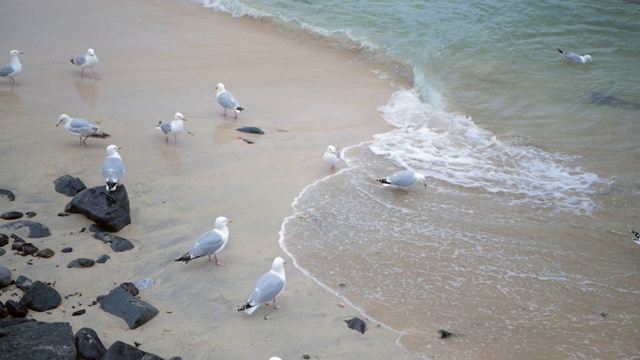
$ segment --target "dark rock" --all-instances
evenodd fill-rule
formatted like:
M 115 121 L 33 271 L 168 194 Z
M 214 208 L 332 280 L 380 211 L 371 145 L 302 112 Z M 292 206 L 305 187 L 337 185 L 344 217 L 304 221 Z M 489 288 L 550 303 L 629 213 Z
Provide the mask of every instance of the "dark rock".
M 24 214 L 28 217 L 26 218 L 32 218 L 36 216 L 37 214 L 35 212 L 31 211 L 27 212 Z
M 12 283 L 12 277 L 11 270 L 5 267 L 0 265 L 0 288 L 4 288 Z
M 54 256 L 55 254 L 55 252 L 51 249 L 47 248 L 39 251 L 35 254 L 35 256 L 43 258 L 50 258 Z
M 87 268 L 92 267 L 95 265 L 95 261 L 87 258 L 78 258 L 68 263 L 67 268 Z
M 103 264 L 107 262 L 110 258 L 108 255 L 101 255 L 96 261 L 96 263 L 100 263 Z
M 6 250 L 2 248 L 0 248 L 0 256 L 4 255 L 6 254 Z
M 0 318 L 5 318 L 9 316 L 9 313 L 7 309 L 4 304 L 0 301 Z
M 66 247 L 62 249 L 61 252 L 64 253 L 69 253 L 73 251 L 74 250 L 70 247 Z
M 0 247 L 3 247 L 8 244 L 9 240 L 9 237 L 5 234 L 0 234 Z
M 107 231 L 116 232 L 120 230 L 131 223 L 129 201 L 126 189 L 124 185 L 119 185 L 115 191 L 107 191 L 104 185 L 84 190 L 76 195 L 65 207 L 65 211 L 71 213 L 80 213 L 85 215 L 88 219 L 92 220 L 101 228 Z
M 20 239 L 18 240 L 14 240 L 14 242 L 12 244 L 12 250 L 20 252 L 25 244 L 26 243 L 24 240 Z
M 62 299 L 59 293 L 52 287 L 40 281 L 34 281 L 23 296 L 20 302 L 25 305 L 28 309 L 40 312 L 51 310 L 56 308 L 62 303 Z
M 156 355 L 143 351 L 131 345 L 125 343 L 121 341 L 117 341 L 111 345 L 107 351 L 103 359 L 106 360 L 163 360 Z
M 86 327 L 79 329 L 75 336 L 75 344 L 77 351 L 78 360 L 102 360 L 106 354 L 107 350 L 94 330 Z
M 12 300 L 7 300 L 5 304 L 6 307 L 9 313 L 12 317 L 19 318 L 24 318 L 28 314 L 28 310 L 27 307 L 19 302 Z
M 241 132 L 255 134 L 264 134 L 264 131 L 257 127 L 248 126 L 246 127 L 237 128 L 236 130 Z
M 19 318 L 3 318 L 1 319 L 0 320 L 0 329 L 4 329 L 4 328 L 21 324 L 27 322 L 33 322 L 37 321 L 33 319 Z
M 15 241 L 20 241 L 25 242 L 24 239 L 23 239 L 19 236 L 15 234 L 12 234 L 11 237 Z
M 133 296 L 137 296 L 139 293 L 139 289 L 133 283 L 129 282 L 125 282 L 120 284 L 120 287 L 128 292 Z
M 105 230 L 100 228 L 99 226 L 95 224 L 91 224 L 89 227 L 89 231 L 96 233 L 97 232 L 104 232 Z
M 16 286 L 21 289 L 21 290 L 26 291 L 30 288 L 32 284 L 32 280 L 27 277 L 23 275 L 19 275 L 17 279 L 15 281 Z
M 22 247 L 19 252 L 23 256 L 33 255 L 37 253 L 39 249 L 33 244 L 31 243 L 25 243 Z
M 5 220 L 15 220 L 20 218 L 24 216 L 25 215 L 21 212 L 17 211 L 10 211 L 0 215 L 0 219 L 1 218 Z
M 62 360 L 76 360 L 76 348 L 74 342 L 73 333 L 69 323 L 47 323 L 34 321 L 30 321 L 4 328 L 0 330 L 0 337 L 2 340 L 2 352 L 0 355 L 0 359 L 18 359 L 41 360 L 55 359 Z
M 64 212 L 60 212 L 56 215 L 59 217 L 66 217 L 72 214 Z
M 15 195 L 9 190 L 4 189 L 0 189 L 0 196 L 4 196 L 5 197 L 10 201 L 14 201 L 15 199 Z
M 159 312 L 156 308 L 145 302 L 133 296 L 126 290 L 121 287 L 115 287 L 108 295 L 101 299 L 100 306 L 103 310 L 111 314 L 119 317 L 125 320 L 130 329 L 134 329 L 144 324 L 154 318 Z
M 438 332 L 440 335 L 440 339 L 446 339 L 455 336 L 455 334 L 451 332 L 449 332 L 445 330 L 440 329 Z
M 102 232 L 97 232 L 94 234 L 94 238 L 98 239 L 106 243 L 111 243 L 111 249 L 116 252 L 121 252 L 133 249 L 134 245 L 128 240 L 118 236 L 112 235 Z
M 63 194 L 70 197 L 74 196 L 80 192 L 86 189 L 85 185 L 79 178 L 68 175 L 63 175 L 55 180 L 54 183 L 56 192 Z
M 86 313 L 86 310 L 85 309 L 81 309 L 81 310 L 76 311 L 72 313 L 72 316 L 78 316 L 82 315 Z
M 50 236 L 51 234 L 47 227 L 37 222 L 29 220 L 25 220 L 21 221 L 17 221 L 13 222 L 0 226 L 0 229 L 19 229 L 23 227 L 29 227 L 29 234 L 26 236 L 29 238 L 41 238 Z
M 360 332 L 364 334 L 366 330 L 366 323 L 362 320 L 358 318 L 355 317 L 349 320 L 344 320 L 348 325 L 349 328 Z

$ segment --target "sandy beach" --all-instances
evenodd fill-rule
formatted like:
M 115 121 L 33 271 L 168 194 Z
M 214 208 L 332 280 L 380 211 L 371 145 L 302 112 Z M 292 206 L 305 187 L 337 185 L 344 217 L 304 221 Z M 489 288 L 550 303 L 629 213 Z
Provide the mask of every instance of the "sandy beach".
M 94 328 L 107 348 L 118 339 L 164 358 L 179 356 L 185 359 L 267 359 L 271 356 L 300 360 L 307 353 L 311 359 L 416 359 L 395 345 L 399 334 L 370 321 L 365 335 L 347 328 L 343 320 L 361 315 L 297 270 L 278 244 L 281 221 L 292 213 L 291 203 L 305 186 L 332 173 L 321 157 L 328 144 L 347 146 L 369 140 L 373 134 L 389 129 L 375 109 L 386 102 L 394 89 L 357 59 L 357 53 L 329 49 L 302 39 L 293 39 L 253 19 L 232 17 L 180 1 L 82 1 L 28 2 L 12 0 L 3 2 L 0 25 L 4 40 L 0 56 L 4 65 L 12 48 L 26 53 L 20 57 L 24 68 L 12 89 L 8 79 L 0 78 L 1 168 L 0 186 L 17 194 L 14 203 L 0 198 L 0 211 L 36 211 L 35 220 L 49 227 L 53 236 L 33 241 L 40 248 L 50 247 L 57 254 L 49 259 L 23 258 L 8 250 L 0 264 L 12 270 L 14 279 L 20 275 L 54 284 L 63 299 L 62 305 L 49 313 L 29 313 L 36 321 L 69 322 L 75 331 L 83 327 Z M 92 223 L 82 215 L 56 216 L 71 199 L 54 191 L 53 180 L 65 174 L 81 178 L 88 187 L 102 185 L 101 166 L 107 144 L 119 145 L 127 170 L 122 182 L 128 189 L 133 222 L 115 235 L 134 241 L 136 249 L 118 254 L 84 231 Z M 161 314 L 142 327 L 130 331 L 123 320 L 89 304 L 122 282 L 153 278 L 156 284 L 139 297 L 159 309 Z M 236 311 L 246 300 L 259 276 L 268 270 L 277 255 L 286 259 L 287 286 L 278 300 L 283 310 L 262 307 L 250 316 Z M 186 264 L 173 262 L 190 248 L 198 235 L 212 228 L 217 216 L 232 218 L 229 246 L 218 257 L 227 264 L 219 267 L 201 258 Z M 111 139 L 88 139 L 86 148 L 56 124 L 61 113 L 98 123 Z M 215 102 L 215 85 L 221 81 L 246 110 L 235 121 Z M 163 133 L 153 127 L 160 121 L 171 121 L 176 111 L 187 117 L 184 133 L 166 143 Z M 91 71 L 81 71 L 68 60 L 92 47 L 100 61 L 95 69 L 102 79 L 95 80 Z M 112 259 L 88 269 L 67 269 L 66 264 L 79 257 L 94 259 L 106 253 Z M 242 126 L 258 126 L 266 135 L 247 135 L 234 130 Z M 0 302 L 16 298 L 14 285 L 0 295 Z M 70 316 L 77 309 L 87 309 L 83 316 Z M 74 249 L 69 254 L 59 252 L 68 245 Z M 249 145 L 239 137 L 256 141 Z M 26 238 L 25 229 L 15 233 Z

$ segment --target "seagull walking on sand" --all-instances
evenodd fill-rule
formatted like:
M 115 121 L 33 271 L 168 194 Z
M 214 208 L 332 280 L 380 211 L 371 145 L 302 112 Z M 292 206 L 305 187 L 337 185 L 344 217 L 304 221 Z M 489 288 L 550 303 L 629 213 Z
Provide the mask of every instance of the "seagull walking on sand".
M 71 63 L 78 66 L 82 69 L 81 72 L 82 76 L 84 76 L 84 68 L 91 68 L 97 80 L 99 77 L 94 68 L 94 66 L 98 64 L 98 59 L 93 49 L 88 49 L 86 54 L 82 55 L 77 55 L 70 60 Z
M 107 156 L 104 161 L 102 170 L 104 179 L 106 184 L 106 190 L 111 191 L 115 190 L 125 172 L 124 164 L 122 159 L 118 152 L 121 147 L 114 145 L 109 145 L 106 149 Z
M 331 165 L 331 170 L 334 171 L 337 164 L 342 160 L 341 156 L 341 152 L 340 149 L 332 145 L 329 145 L 326 150 L 323 156 L 323 160 L 327 163 Z
M 381 179 L 377 179 L 383 186 L 387 186 L 394 185 L 400 187 L 408 187 L 414 184 L 418 181 L 422 181 L 425 187 L 427 187 L 427 183 L 424 175 L 415 172 L 410 170 L 403 170 L 397 172 L 394 174 Z
M 14 77 L 18 75 L 22 72 L 22 66 L 20 61 L 18 55 L 23 54 L 23 52 L 16 50 L 10 50 L 10 56 L 11 58 L 10 63 L 0 67 L 0 76 L 5 77 L 9 77 L 11 86 L 16 86 Z
M 88 137 L 101 138 L 103 139 L 111 137 L 110 135 L 101 131 L 99 127 L 91 123 L 84 119 L 78 118 L 70 118 L 67 114 L 63 114 L 59 117 L 59 121 L 56 127 L 63 123 L 64 129 L 72 135 L 80 137 L 80 146 L 85 145 L 86 147 L 86 141 Z
M 592 60 L 590 55 L 586 55 L 582 56 L 578 54 L 570 52 L 566 52 L 560 49 L 557 49 L 559 53 L 569 61 L 573 63 L 577 63 L 581 64 L 588 63 L 586 62 L 592 63 Z
M 166 138 L 166 142 L 168 142 L 168 135 L 174 135 L 175 142 L 177 143 L 177 135 L 183 132 L 184 128 L 184 122 L 188 120 L 180 113 L 178 112 L 174 114 L 174 119 L 171 123 L 159 121 L 159 125 L 155 128 L 160 130 L 164 133 Z
M 257 282 L 254 290 L 247 301 L 247 303 L 237 310 L 239 311 L 243 311 L 247 314 L 251 314 L 262 304 L 271 305 L 271 300 L 275 309 L 279 309 L 282 307 L 276 305 L 276 298 L 283 290 L 286 284 L 286 281 L 284 267 L 285 261 L 280 257 L 276 257 L 273 262 L 271 270 L 263 275 Z
M 214 229 L 211 230 L 200 235 L 193 246 L 184 255 L 174 261 L 183 261 L 186 263 L 194 259 L 205 256 L 209 256 L 209 261 L 211 261 L 211 255 L 214 256 L 215 265 L 224 266 L 224 262 L 218 260 L 216 254 L 224 249 L 229 239 L 229 230 L 226 223 L 233 221 L 221 216 L 216 219 Z
M 226 116 L 227 109 L 233 110 L 235 113 L 235 119 L 237 119 L 238 113 L 244 111 L 244 108 L 241 107 L 233 94 L 225 90 L 224 84 L 220 83 L 216 87 L 217 93 L 216 97 L 218 102 L 225 110 L 224 115 Z

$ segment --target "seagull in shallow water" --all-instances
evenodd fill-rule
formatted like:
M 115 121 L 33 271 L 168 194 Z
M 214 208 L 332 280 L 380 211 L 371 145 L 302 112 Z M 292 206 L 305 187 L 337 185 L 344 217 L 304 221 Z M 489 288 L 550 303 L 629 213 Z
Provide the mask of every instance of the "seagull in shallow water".
M 180 113 L 178 111 L 174 116 L 174 120 L 171 122 L 164 122 L 160 121 L 158 126 L 155 128 L 160 130 L 164 133 L 166 138 L 166 142 L 168 142 L 168 135 L 173 135 L 177 144 L 177 135 L 183 132 L 184 128 L 184 122 L 188 120 Z
M 384 186 L 388 186 L 393 185 L 401 187 L 408 187 L 414 184 L 419 180 L 423 182 L 425 187 L 427 187 L 427 183 L 424 175 L 415 172 L 410 170 L 403 170 L 397 172 L 394 174 L 381 179 L 376 180 Z
M 102 170 L 104 179 L 106 183 L 106 190 L 111 191 L 115 190 L 122 176 L 124 175 L 125 171 L 124 165 L 121 157 L 118 152 L 121 147 L 114 145 L 109 145 L 106 149 L 107 156 L 104 161 Z
M 588 62 L 592 64 L 592 60 L 590 55 L 586 55 L 582 56 L 575 53 L 570 52 L 566 52 L 560 49 L 557 49 L 567 60 L 573 63 L 578 63 L 583 64 Z
M 0 67 L 0 76 L 5 77 L 9 77 L 11 86 L 16 86 L 14 77 L 18 75 L 22 72 L 22 66 L 19 59 L 18 55 L 23 54 L 23 52 L 16 50 L 11 50 L 10 53 L 11 59 L 9 64 Z
M 70 60 L 71 63 L 78 66 L 82 69 L 81 74 L 84 75 L 84 68 L 91 68 L 97 80 L 99 77 L 94 68 L 94 66 L 98 64 L 98 59 L 93 49 L 88 49 L 86 54 L 82 55 L 78 55 L 71 59 Z
M 78 118 L 70 118 L 67 114 L 63 114 L 59 117 L 59 121 L 56 127 L 62 124 L 65 130 L 71 134 L 80 138 L 80 145 L 86 145 L 86 141 L 88 137 L 102 138 L 102 139 L 111 137 L 110 135 L 101 131 L 99 127 L 91 123 L 84 119 Z
M 339 163 L 342 159 L 341 157 L 341 153 L 340 149 L 332 145 L 329 145 L 326 150 L 323 156 L 323 160 L 329 164 L 331 165 L 331 170 L 334 171 L 335 169 L 335 165 Z
M 216 97 L 218 102 L 225 110 L 225 117 L 227 109 L 233 110 L 235 113 L 235 117 L 237 120 L 237 113 L 245 110 L 241 107 L 233 94 L 225 90 L 224 84 L 220 83 L 216 87 L 217 93 Z
M 239 312 L 243 311 L 247 314 L 251 314 L 262 304 L 271 305 L 271 300 L 275 309 L 279 309 L 282 307 L 276 305 L 276 298 L 283 290 L 286 284 L 286 280 L 284 267 L 285 261 L 280 257 L 276 257 L 273 262 L 271 270 L 263 275 L 257 282 L 253 292 L 250 296 L 245 305 L 238 309 Z
M 224 249 L 229 239 L 229 230 L 226 223 L 233 221 L 221 216 L 216 219 L 215 224 L 215 228 L 200 235 L 193 246 L 184 255 L 174 261 L 183 261 L 187 263 L 194 259 L 205 256 L 209 256 L 209 261 L 211 261 L 211 255 L 214 255 L 214 260 L 216 265 L 224 266 L 224 262 L 218 260 L 216 254 Z

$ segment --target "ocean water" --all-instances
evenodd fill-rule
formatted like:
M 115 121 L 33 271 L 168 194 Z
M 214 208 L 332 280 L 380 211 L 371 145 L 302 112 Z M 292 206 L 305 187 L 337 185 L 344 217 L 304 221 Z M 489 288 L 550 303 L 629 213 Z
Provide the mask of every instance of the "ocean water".
M 393 86 L 395 78 L 411 79 L 412 88 L 398 88 L 386 104 L 380 104 L 379 113 L 395 129 L 361 144 L 344 144 L 345 163 L 336 173 L 307 186 L 293 203 L 292 215 L 283 221 L 280 242 L 300 270 L 359 310 L 366 318 L 398 332 L 398 346 L 426 359 L 640 359 L 640 248 L 631 239 L 630 228 L 640 228 L 640 25 L 640 1 L 507 1 L 415 0 L 411 1 L 199 0 L 203 6 L 235 16 L 248 16 L 268 23 L 287 36 L 308 37 L 332 46 L 358 50 L 364 63 Z M 430 187 L 403 189 L 384 188 L 373 180 L 405 168 L 425 173 Z M 572 64 L 563 59 L 556 49 L 592 55 L 593 64 Z M 439 329 L 456 335 L 441 340 Z

